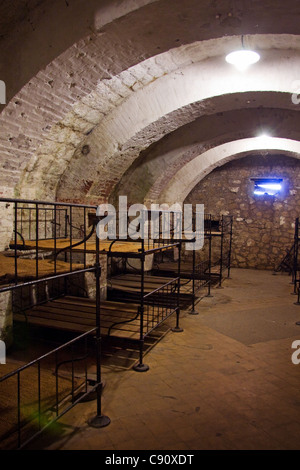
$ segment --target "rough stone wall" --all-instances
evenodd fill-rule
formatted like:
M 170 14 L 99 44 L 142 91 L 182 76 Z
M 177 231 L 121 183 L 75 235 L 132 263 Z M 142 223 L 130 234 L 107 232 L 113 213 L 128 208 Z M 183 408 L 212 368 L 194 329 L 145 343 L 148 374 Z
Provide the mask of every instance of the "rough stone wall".
M 280 262 L 293 243 L 295 217 L 299 217 L 300 207 L 300 161 L 284 156 L 260 156 L 252 155 L 229 163 L 216 169 L 200 182 L 187 197 L 185 203 L 204 203 L 206 212 L 216 216 L 229 214 L 233 216 L 232 265 L 236 267 L 263 269 L 274 269 Z M 253 196 L 253 177 L 277 177 L 283 179 L 283 188 L 280 194 L 276 196 Z

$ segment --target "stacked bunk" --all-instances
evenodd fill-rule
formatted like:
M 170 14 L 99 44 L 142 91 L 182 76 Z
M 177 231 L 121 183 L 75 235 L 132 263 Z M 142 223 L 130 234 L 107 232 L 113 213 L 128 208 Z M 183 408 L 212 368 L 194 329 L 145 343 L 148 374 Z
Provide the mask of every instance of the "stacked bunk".
M 184 250 L 180 273 L 181 279 L 181 286 L 189 286 L 192 293 L 191 313 L 196 315 L 195 306 L 196 301 L 204 295 L 211 296 L 211 287 L 216 285 L 221 286 L 226 270 L 228 278 L 230 274 L 232 236 L 232 216 L 222 216 L 219 220 L 215 219 L 209 214 L 204 214 L 203 248 L 199 251 L 195 250 L 190 251 Z M 168 254 L 162 254 L 161 259 L 156 261 L 153 270 L 153 274 L 159 276 L 171 276 L 174 272 L 176 263 L 168 257 Z M 196 216 L 194 213 L 191 234 L 195 234 L 196 226 L 195 220 Z
M 1 253 L 0 260 L 1 277 L 0 292 L 1 300 L 8 310 L 12 310 L 14 321 L 57 330 L 72 331 L 72 337 L 55 335 L 55 348 L 50 350 L 48 342 L 39 342 L 39 357 L 32 360 L 32 351 L 22 351 L 22 360 L 18 359 L 19 367 L 10 361 L 3 367 L 4 375 L 0 375 L 0 396 L 5 398 L 6 406 L 1 406 L 0 439 L 2 448 L 22 448 L 26 446 L 50 425 L 81 401 L 87 400 L 96 393 L 97 411 L 94 420 L 100 425 L 107 425 L 111 421 L 105 416 L 101 415 L 101 397 L 102 383 L 101 379 L 100 328 L 100 280 L 99 243 L 96 242 L 95 262 L 89 264 L 84 253 L 79 257 L 69 250 L 59 251 L 57 244 L 62 238 L 72 239 L 75 232 L 85 231 L 85 227 L 77 227 L 72 219 L 75 214 L 78 216 L 95 207 L 89 206 L 1 198 L 1 214 L 11 214 L 14 225 L 11 229 L 14 235 L 10 243 L 10 248 Z M 82 325 L 77 313 L 68 318 L 64 306 L 55 312 L 49 307 L 57 301 L 67 298 L 74 300 L 71 294 L 72 290 L 84 292 L 80 285 L 85 275 L 91 275 L 94 280 L 95 300 L 90 311 L 90 321 L 86 322 L 85 318 Z M 60 234 L 61 223 L 58 214 L 61 209 L 66 216 L 64 220 L 66 232 Z M 40 245 L 49 239 L 54 239 L 54 249 Z M 26 247 L 26 240 L 34 242 L 34 246 Z M 89 375 L 90 370 L 96 371 L 91 379 Z
M 224 216 L 216 222 L 210 215 L 204 215 L 204 246 L 200 254 L 193 250 L 188 254 L 182 248 L 188 240 L 175 238 L 179 215 L 171 211 L 164 211 L 169 220 L 169 231 L 167 239 L 163 227 L 165 219 L 159 214 L 156 237 L 151 240 L 152 229 L 151 224 L 147 224 L 148 236 L 140 240 L 125 239 L 101 240 L 96 236 L 96 225 L 99 220 L 96 216 L 96 206 L 55 203 L 51 204 L 38 201 L 4 200 L 13 204 L 14 222 L 14 235 L 10 243 L 10 251 L 0 255 L 1 278 L 3 283 L 10 282 L 30 281 L 47 277 L 49 281 L 47 289 L 42 289 L 42 296 L 35 297 L 33 303 L 23 300 L 24 295 L 15 296 L 15 320 L 46 327 L 76 332 L 85 332 L 95 321 L 92 311 L 95 303 L 87 287 L 85 269 L 93 267 L 97 256 L 102 256 L 102 261 L 108 266 L 107 295 L 101 306 L 102 336 L 121 337 L 139 340 L 141 353 L 137 370 L 142 370 L 142 350 L 145 337 L 173 313 L 177 316 L 175 331 L 179 329 L 179 310 L 191 307 L 194 314 L 196 298 L 202 295 L 204 288 L 209 296 L 211 287 L 217 282 L 221 285 L 224 269 L 230 270 L 230 262 L 232 227 L 232 218 Z M 212 245 L 214 238 L 219 244 L 219 255 L 214 260 Z M 76 273 L 71 279 L 61 281 L 58 276 L 66 273 Z M 195 234 L 195 214 L 191 228 Z
M 297 305 L 298 304 L 300 304 L 300 261 L 299 256 L 300 256 L 299 252 L 300 236 L 300 221 L 299 217 L 295 219 L 294 240 L 293 246 L 292 249 L 292 280 L 294 289 L 293 293 L 298 295 Z
M 33 366 L 38 368 L 37 384 L 36 389 L 40 391 L 42 362 L 54 359 L 55 400 L 55 420 L 65 412 L 59 398 L 58 371 L 63 364 L 72 363 L 71 388 L 71 404 L 63 398 L 69 409 L 93 390 L 101 391 L 101 355 L 100 344 L 101 336 L 109 341 L 119 340 L 133 342 L 138 346 L 138 361 L 133 368 L 137 371 L 145 371 L 149 368 L 144 362 L 144 341 L 161 325 L 172 316 L 176 318 L 173 332 L 180 332 L 180 310 L 191 307 L 194 313 L 195 301 L 199 291 L 204 287 L 209 295 L 213 281 L 222 282 L 224 269 L 229 273 L 232 229 L 232 218 L 224 218 L 216 222 L 209 216 L 205 216 L 203 257 L 193 249 L 189 257 L 183 249 L 186 243 L 194 243 L 196 239 L 176 237 L 176 217 L 170 210 L 170 233 L 166 236 L 160 220 L 158 224 L 158 232 L 154 238 L 149 237 L 153 227 L 147 226 L 148 236 L 139 240 L 130 239 L 100 240 L 96 233 L 99 219 L 96 215 L 97 206 L 11 199 L 1 198 L 0 202 L 11 215 L 14 222 L 9 248 L 0 254 L 0 295 L 10 293 L 14 322 L 50 330 L 61 331 L 69 340 L 52 351 L 0 379 L 0 386 L 15 376 L 20 378 L 22 372 Z M 86 363 L 88 355 L 87 340 L 93 343 L 96 380 L 90 381 Z M 20 413 L 20 386 L 17 391 L 18 407 L 16 428 L 18 443 L 18 448 L 29 440 L 23 438 L 23 424 Z M 81 384 L 77 387 L 74 373 L 75 365 L 85 361 L 85 368 Z M 97 393 L 97 424 L 108 425 L 109 419 L 99 414 L 101 393 Z M 212 243 L 214 239 L 219 241 L 220 252 L 216 261 L 212 255 Z M 79 352 L 75 354 L 74 349 L 80 341 L 85 341 L 85 353 Z M 102 288 L 104 283 L 101 274 L 102 268 L 107 278 L 107 295 L 103 296 Z M 66 359 L 66 349 L 71 351 L 71 359 Z M 38 433 L 45 429 L 39 422 Z M 41 397 L 39 392 L 38 405 L 41 408 Z M 59 361 L 60 353 L 64 359 Z
M 100 240 L 96 235 L 96 206 L 47 204 L 40 201 L 10 201 L 14 206 L 14 236 L 10 243 L 9 257 L 5 257 L 5 268 L 2 272 L 4 281 L 9 280 L 16 283 L 47 278 L 47 286 L 40 290 L 33 296 L 26 292 L 14 297 L 14 319 L 17 323 L 25 320 L 27 324 L 76 333 L 86 333 L 95 322 L 95 300 L 86 285 L 86 276 L 85 269 L 95 266 L 96 257 L 102 256 L 106 261 L 114 259 L 137 260 L 140 264 L 139 273 L 130 276 L 119 290 L 123 294 L 115 295 L 112 291 L 112 285 L 122 284 L 120 276 L 110 280 L 107 300 L 101 301 L 101 330 L 102 336 L 122 338 L 138 341 L 140 350 L 140 359 L 135 370 L 146 370 L 142 360 L 144 340 L 154 329 L 173 313 L 177 315 L 175 331 L 179 331 L 180 284 L 178 275 L 168 279 L 153 278 L 153 281 L 149 280 L 145 272 L 146 261 L 156 253 L 170 250 L 179 246 L 180 242 L 175 243 L 158 239 L 154 241 L 114 240 Z M 71 280 L 67 277 L 61 280 L 62 273 L 74 273 Z M 188 299 L 190 294 L 186 291 L 181 296 Z M 178 263 L 178 273 L 181 267 Z

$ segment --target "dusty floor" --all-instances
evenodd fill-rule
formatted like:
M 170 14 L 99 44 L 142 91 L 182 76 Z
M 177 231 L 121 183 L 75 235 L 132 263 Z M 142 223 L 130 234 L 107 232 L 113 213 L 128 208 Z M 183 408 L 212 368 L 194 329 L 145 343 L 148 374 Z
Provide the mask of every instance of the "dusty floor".
M 103 377 L 106 383 L 102 399 L 103 413 L 110 417 L 111 423 L 107 428 L 95 429 L 88 426 L 87 420 L 95 414 L 95 402 L 79 404 L 62 418 L 52 431 L 30 447 L 37 449 L 81 449 L 132 450 L 149 449 L 153 450 L 240 449 L 300 449 L 300 365 L 294 365 L 291 360 L 293 340 L 300 339 L 300 327 L 294 324 L 300 320 L 300 306 L 293 305 L 297 298 L 291 295 L 292 289 L 289 276 L 283 275 L 273 276 L 271 272 L 232 269 L 232 279 L 224 281 L 224 289 L 212 289 L 213 297 L 204 299 L 196 305 L 199 315 L 184 314 L 181 323 L 184 333 L 168 333 L 147 355 L 145 361 L 151 369 L 144 373 L 103 367 Z

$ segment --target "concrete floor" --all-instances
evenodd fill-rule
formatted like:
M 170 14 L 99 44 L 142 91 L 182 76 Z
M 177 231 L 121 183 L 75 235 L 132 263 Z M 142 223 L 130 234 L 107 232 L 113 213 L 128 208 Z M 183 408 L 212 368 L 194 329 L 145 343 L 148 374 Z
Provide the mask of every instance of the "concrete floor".
M 232 279 L 225 281 L 222 289 L 212 289 L 213 297 L 203 299 L 197 306 L 199 315 L 194 316 L 184 313 L 181 323 L 184 333 L 169 333 L 147 354 L 145 361 L 151 368 L 145 373 L 103 367 L 103 377 L 106 383 L 102 399 L 103 413 L 110 417 L 111 423 L 107 428 L 95 429 L 88 426 L 87 420 L 95 414 L 95 402 L 79 404 L 62 418 L 52 431 L 31 446 L 36 449 L 155 450 L 240 449 L 300 449 L 300 365 L 294 365 L 291 360 L 293 340 L 300 339 L 300 326 L 294 325 L 300 318 L 300 306 L 294 305 L 296 298 L 291 295 L 290 277 L 283 275 L 273 276 L 271 272 L 232 269 Z

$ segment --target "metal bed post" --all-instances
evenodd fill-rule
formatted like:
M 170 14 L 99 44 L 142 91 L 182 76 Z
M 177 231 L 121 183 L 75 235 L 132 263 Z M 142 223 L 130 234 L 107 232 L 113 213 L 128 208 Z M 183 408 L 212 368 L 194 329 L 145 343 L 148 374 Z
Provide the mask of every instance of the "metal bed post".
M 56 226 L 57 218 L 57 214 L 56 205 L 54 205 L 54 272 L 56 275 L 56 265 L 57 259 L 56 261 L 57 241 L 57 230 Z
M 213 297 L 211 293 L 211 264 L 212 248 L 212 244 L 211 223 L 211 216 L 210 214 L 209 221 L 209 250 L 208 271 L 209 275 L 208 284 L 208 290 L 207 297 Z
M 14 226 L 15 224 L 14 231 L 15 232 L 14 235 L 15 243 L 14 252 L 15 274 L 15 284 L 19 283 L 18 282 L 18 274 L 17 255 L 17 227 L 18 217 L 17 210 L 18 210 L 17 206 L 17 202 L 15 202 L 14 211 L 14 217 L 15 221 Z
M 99 239 L 96 235 L 96 261 L 95 266 L 96 288 L 96 352 L 97 386 L 96 390 L 97 396 L 97 414 L 87 422 L 92 427 L 97 428 L 101 428 L 106 426 L 110 424 L 111 420 L 108 416 L 102 415 L 102 404 L 101 402 L 103 386 L 101 375 L 101 324 L 100 315 L 101 311 L 100 304 L 101 300 L 100 295 L 100 282 L 101 270 L 99 252 Z
M 29 233 L 29 240 L 31 240 L 31 209 L 29 208 L 28 207 L 29 211 L 29 225 L 28 229 Z
M 45 208 L 44 211 L 45 212 L 44 217 L 44 225 L 45 223 L 44 230 L 44 236 L 46 240 L 47 238 L 47 208 Z
M 195 249 L 193 249 L 192 266 L 192 309 L 189 313 L 192 315 L 198 315 L 198 313 L 195 309 L 195 300 L 196 296 L 195 291 L 195 278 L 196 260 L 196 253 Z
M 145 258 L 145 245 L 143 237 L 141 240 L 142 246 L 141 255 L 140 260 L 141 258 L 141 282 L 140 305 L 139 309 L 140 317 L 140 328 L 139 351 L 139 362 L 133 366 L 133 369 L 138 372 L 144 372 L 149 370 L 149 366 L 143 363 L 143 358 L 144 336 L 143 328 L 144 316 L 144 280 Z
M 220 259 L 220 268 L 219 275 L 220 279 L 219 280 L 219 284 L 218 288 L 222 288 L 222 280 L 223 262 L 223 247 L 224 229 L 224 217 L 222 214 L 221 225 L 221 236 Z
M 39 232 L 39 208 L 37 202 L 36 205 L 36 279 L 38 279 L 38 250 Z
M 70 271 L 72 271 L 72 256 L 73 258 L 72 249 L 73 238 L 72 227 L 72 206 L 70 206 L 70 211 L 69 215 L 70 217 L 69 221 L 70 225 L 70 255 L 69 253 L 70 259 Z
M 84 206 L 84 268 L 86 268 L 86 209 Z
M 228 261 L 228 266 L 227 277 L 230 278 L 231 263 L 231 259 L 232 243 L 232 233 L 233 219 L 231 215 L 230 219 L 230 223 L 229 240 L 229 244 Z
M 176 326 L 173 328 L 172 329 L 173 332 L 183 332 L 183 328 L 179 327 L 180 305 L 180 286 L 181 266 L 181 252 L 182 244 L 183 243 L 179 242 L 178 249 L 179 250 L 178 257 L 178 268 L 177 283 L 178 281 L 177 288 L 177 298 L 176 317 Z
M 293 304 L 297 305 L 300 305 L 300 278 L 298 279 L 297 280 L 298 266 L 299 242 L 299 219 L 298 217 L 295 221 L 295 230 L 294 251 L 294 265 L 293 269 L 294 271 L 294 290 L 293 295 L 297 295 L 297 301 Z M 296 321 L 296 325 L 300 326 L 300 321 Z M 297 289 L 297 283 L 299 284 Z
M 65 209 L 65 231 L 64 238 L 67 238 L 68 234 L 68 211 L 69 210 Z
M 299 240 L 299 218 L 296 218 L 295 222 L 295 226 L 294 245 L 294 253 L 293 272 L 294 286 L 294 290 L 293 294 L 297 294 L 297 286 L 298 278 L 297 280 L 298 262 Z

